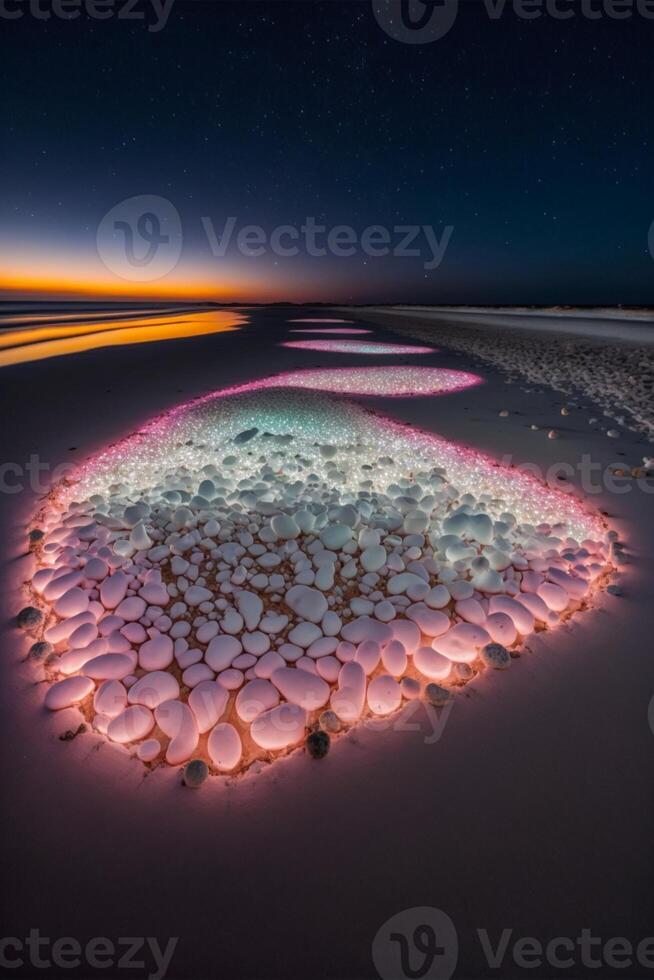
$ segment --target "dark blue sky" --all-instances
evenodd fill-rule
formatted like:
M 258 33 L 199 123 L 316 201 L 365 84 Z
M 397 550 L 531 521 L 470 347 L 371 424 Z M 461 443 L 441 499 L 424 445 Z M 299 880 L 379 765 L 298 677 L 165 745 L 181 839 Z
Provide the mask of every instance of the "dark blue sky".
M 96 256 L 96 232 L 105 213 L 123 199 L 150 194 L 168 199 L 179 214 L 184 237 L 179 265 L 159 284 L 195 283 L 203 296 L 213 283 L 224 298 L 487 303 L 654 303 L 654 261 L 648 251 L 648 230 L 654 218 L 652 127 L 654 123 L 654 22 L 634 13 L 626 20 L 584 17 L 580 1 L 558 0 L 576 13 L 570 20 L 521 20 L 509 5 L 498 20 L 490 19 L 482 0 L 462 0 L 456 21 L 445 37 L 427 44 L 406 44 L 392 38 L 378 23 L 369 0 L 318 3 L 176 0 L 164 29 L 149 32 L 147 23 L 119 19 L 38 20 L 30 15 L 0 24 L 0 57 L 4 99 L 1 174 L 0 249 L 7 295 L 27 295 L 35 285 L 72 292 L 78 274 L 89 289 L 108 278 L 115 294 L 122 280 Z M 205 216 L 218 233 L 229 216 L 270 233 L 280 224 L 300 227 L 309 215 L 327 227 L 350 225 L 357 237 L 354 256 L 309 256 L 301 238 L 298 255 L 248 257 L 232 246 L 224 257 L 212 256 L 201 218 Z M 439 242 L 446 226 L 453 228 L 439 266 L 425 269 L 433 254 L 422 231 L 414 243 L 421 255 L 374 257 L 360 251 L 360 235 L 369 224 L 387 228 L 391 247 L 400 243 L 395 225 L 431 226 Z

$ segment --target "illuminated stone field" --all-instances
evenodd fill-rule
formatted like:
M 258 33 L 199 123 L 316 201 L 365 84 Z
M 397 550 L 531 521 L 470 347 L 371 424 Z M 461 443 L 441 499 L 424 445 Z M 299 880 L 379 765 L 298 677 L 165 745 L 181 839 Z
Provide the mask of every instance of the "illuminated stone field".
M 424 346 L 342 340 L 311 340 L 309 341 L 288 341 L 281 344 L 283 347 L 295 349 L 335 353 L 343 353 L 365 355 L 406 355 L 435 353 L 438 349 Z
M 71 481 L 59 487 L 33 525 L 45 533 L 36 546 L 37 569 L 30 583 L 30 603 L 45 615 L 37 632 L 46 678 L 44 705 L 53 711 L 76 706 L 94 730 L 151 766 L 203 759 L 214 773 L 240 773 L 256 760 L 269 761 L 292 750 L 318 729 L 334 737 L 370 716 L 390 716 L 409 700 L 423 697 L 435 704 L 488 667 L 506 667 L 529 634 L 552 627 L 586 605 L 611 566 L 605 526 L 581 502 L 476 453 L 371 412 L 352 397 L 444 393 L 479 384 L 479 377 L 461 372 L 406 367 L 293 372 L 216 393 L 168 412 L 82 466 Z

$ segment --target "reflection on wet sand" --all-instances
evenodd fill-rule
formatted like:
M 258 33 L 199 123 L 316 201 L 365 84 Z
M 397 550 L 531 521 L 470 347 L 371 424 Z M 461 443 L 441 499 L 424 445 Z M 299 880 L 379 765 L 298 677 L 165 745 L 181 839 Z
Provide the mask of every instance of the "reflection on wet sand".
M 51 318 L 37 318 L 44 324 L 26 329 L 8 329 L 0 332 L 0 367 L 82 352 L 104 347 L 144 343 L 189 337 L 236 330 L 247 318 L 235 312 L 210 310 L 146 315 L 140 310 L 138 314 L 115 320 L 110 317 L 97 320 L 93 314 L 79 319 L 76 323 L 67 322 L 71 317 L 54 313 Z M 9 327 L 13 318 L 7 318 L 4 322 Z

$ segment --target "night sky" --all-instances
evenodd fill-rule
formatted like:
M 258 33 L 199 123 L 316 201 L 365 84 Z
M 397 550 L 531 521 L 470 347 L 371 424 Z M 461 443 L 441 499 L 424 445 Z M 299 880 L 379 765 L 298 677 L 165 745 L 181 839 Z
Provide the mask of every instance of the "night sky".
M 511 9 L 493 22 L 479 0 L 462 1 L 456 22 L 445 37 L 428 44 L 405 44 L 390 37 L 376 21 L 370 0 L 322 3 L 176 0 L 164 29 L 149 31 L 154 18 L 146 2 L 147 21 L 38 19 L 30 15 L 0 23 L 0 67 L 4 105 L 0 170 L 0 282 L 4 298 L 59 296 L 171 296 L 250 301 L 270 300 L 439 303 L 654 304 L 654 262 L 647 245 L 653 219 L 654 22 L 635 13 L 628 19 L 519 19 Z M 229 216 L 271 232 L 278 224 L 301 226 L 309 215 L 325 226 L 350 225 L 359 235 L 367 226 L 430 225 L 439 239 L 447 225 L 454 228 L 439 267 L 423 268 L 432 255 L 422 235 L 420 257 L 306 255 L 248 257 L 232 246 L 225 257 L 212 257 L 201 217 L 210 217 L 218 234 Z M 151 194 L 168 199 L 182 218 L 183 247 L 178 267 L 153 283 L 126 282 L 101 263 L 95 234 L 105 213 L 123 199 Z

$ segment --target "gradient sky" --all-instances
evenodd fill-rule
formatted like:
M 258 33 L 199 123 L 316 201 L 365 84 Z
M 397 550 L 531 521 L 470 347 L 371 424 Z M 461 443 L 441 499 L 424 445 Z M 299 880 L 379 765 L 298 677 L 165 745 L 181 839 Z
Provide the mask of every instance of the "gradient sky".
M 398 43 L 380 28 L 368 0 L 240 2 L 177 0 L 164 29 L 152 33 L 144 23 L 117 19 L 38 20 L 29 15 L 0 25 L 0 60 L 4 97 L 0 176 L 0 289 L 4 298 L 47 296 L 201 298 L 234 301 L 305 300 L 368 302 L 654 304 L 654 262 L 648 250 L 648 230 L 653 219 L 654 22 L 643 17 L 522 21 L 509 8 L 497 22 L 489 19 L 480 0 L 463 0 L 455 25 L 443 39 L 424 45 Z M 245 257 L 232 247 L 224 258 L 212 256 L 201 219 L 205 215 L 219 231 L 228 217 L 272 231 L 278 224 L 302 225 L 308 215 L 327 226 L 350 225 L 360 234 L 367 225 L 431 225 L 439 238 L 447 225 L 454 228 L 440 267 L 425 270 L 430 254 L 422 237 L 423 255 L 414 258 L 354 256 Z M 177 268 L 153 282 L 128 282 L 103 265 L 96 250 L 96 233 L 103 216 L 121 200 L 141 194 L 168 199 L 182 218 L 183 247 Z

